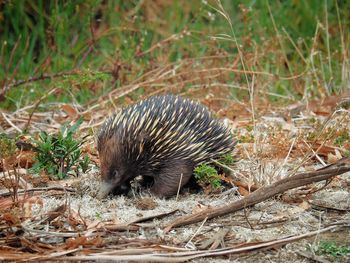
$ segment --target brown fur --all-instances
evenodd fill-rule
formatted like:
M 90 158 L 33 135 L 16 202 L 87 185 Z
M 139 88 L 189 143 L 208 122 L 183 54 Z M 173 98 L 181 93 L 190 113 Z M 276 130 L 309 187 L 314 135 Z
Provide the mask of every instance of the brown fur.
M 157 176 L 154 176 L 154 183 L 151 189 L 151 193 L 152 193 L 158 196 L 170 197 L 176 194 L 179 188 L 180 182 L 181 182 L 180 188 L 187 184 L 191 177 L 194 169 L 194 164 L 186 160 L 175 160 L 170 162 L 169 162 L 164 166 Z

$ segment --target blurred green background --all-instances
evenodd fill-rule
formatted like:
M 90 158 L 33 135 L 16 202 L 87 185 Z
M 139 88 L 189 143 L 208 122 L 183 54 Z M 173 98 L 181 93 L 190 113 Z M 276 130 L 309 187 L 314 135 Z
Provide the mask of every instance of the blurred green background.
M 265 72 L 278 76 L 302 76 L 284 80 L 276 78 L 272 83 L 264 85 L 264 75 L 256 81 L 268 92 L 297 100 L 304 98 L 328 95 L 341 92 L 349 87 L 349 45 L 350 1 L 313 0 L 303 1 L 294 0 L 288 1 L 178 1 L 166 0 L 144 1 L 99 1 L 95 0 L 79 1 L 37 1 L 12 0 L 0 2 L 0 108 L 14 110 L 32 103 L 54 88 L 60 91 L 48 96 L 47 101 L 77 102 L 83 105 L 89 104 L 93 99 L 131 83 L 147 72 L 169 65 L 176 68 L 176 72 L 186 72 L 190 69 L 229 68 Z M 222 78 L 221 82 L 249 88 L 249 82 L 253 81 L 252 77 L 231 73 Z M 213 62 L 200 62 L 207 56 L 221 57 Z M 181 62 L 187 59 L 194 59 L 190 66 L 183 67 Z M 232 89 L 230 97 L 240 99 L 236 89 Z M 142 87 L 134 92 L 136 96 L 143 95 L 145 91 Z M 190 88 L 195 83 L 189 79 L 186 85 Z M 36 81 L 28 81 L 32 78 Z

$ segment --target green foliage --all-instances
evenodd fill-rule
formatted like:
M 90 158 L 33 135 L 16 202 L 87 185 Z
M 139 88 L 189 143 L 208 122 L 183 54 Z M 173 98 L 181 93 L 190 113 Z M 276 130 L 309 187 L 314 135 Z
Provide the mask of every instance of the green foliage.
M 241 135 L 240 136 L 238 139 L 238 142 L 241 143 L 250 143 L 254 142 L 254 135 L 251 133 L 247 133 L 249 134 Z
M 96 215 L 96 219 L 101 220 L 102 220 L 102 214 L 98 212 L 96 212 L 95 217 Z
M 83 84 L 88 82 L 97 81 L 107 81 L 111 79 L 111 78 L 110 74 L 103 72 L 98 72 L 84 71 L 79 74 L 75 74 L 63 76 L 66 81 L 73 81 L 77 84 Z
M 225 165 L 233 165 L 235 161 L 233 157 L 232 153 L 228 153 L 222 156 L 221 157 L 219 160 L 219 162 Z
M 327 255 L 338 258 L 341 257 L 343 257 L 350 254 L 350 247 L 348 246 L 343 245 L 339 245 L 333 241 L 321 240 L 316 252 L 319 255 Z
M 16 150 L 15 140 L 14 140 L 10 138 L 5 134 L 0 134 L 0 159 L 3 159 L 14 155 Z
M 220 177 L 217 172 L 217 171 L 214 167 L 207 164 L 203 164 L 198 166 L 194 169 L 194 176 L 197 181 L 199 184 L 210 185 L 214 188 L 219 188 L 222 186 Z
M 245 126 L 245 128 L 248 132 L 252 132 L 254 128 L 254 126 L 252 125 L 249 125 Z
M 90 160 L 89 156 L 86 155 L 80 160 L 79 165 L 82 170 L 83 174 L 84 173 L 88 170 L 88 166 L 90 162 Z
M 344 145 L 344 143 L 348 142 L 350 138 L 349 133 L 348 131 L 343 131 L 342 134 L 341 134 L 336 138 L 334 143 L 336 144 L 334 145 L 340 146 Z
M 307 134 L 307 139 L 311 141 L 316 140 L 314 139 L 318 139 L 317 138 L 318 133 L 315 131 L 312 131 Z
M 84 139 L 80 140 L 74 139 L 73 135 L 81 124 L 84 119 L 81 119 L 72 126 L 66 125 L 62 125 L 57 135 L 51 135 L 44 131 L 39 134 L 39 138 L 34 141 L 37 151 L 36 158 L 36 162 L 32 169 L 36 172 L 44 171 L 60 179 L 65 178 L 70 171 L 71 171 L 75 165 L 75 172 L 80 167 L 84 173 L 87 169 L 90 160 L 88 156 L 82 157 L 81 148 L 82 144 L 85 142 Z

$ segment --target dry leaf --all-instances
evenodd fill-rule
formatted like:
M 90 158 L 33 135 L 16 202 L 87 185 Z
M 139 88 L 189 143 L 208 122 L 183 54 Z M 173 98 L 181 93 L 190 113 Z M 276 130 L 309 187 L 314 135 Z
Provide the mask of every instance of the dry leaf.
M 61 106 L 61 109 L 70 117 L 68 118 L 75 119 L 78 115 L 79 113 L 78 112 L 72 105 L 68 104 L 65 104 Z
M 327 162 L 330 163 L 334 163 L 342 158 L 343 158 L 343 157 L 339 150 L 337 149 L 335 149 L 334 151 L 334 155 L 333 153 L 329 153 L 327 156 Z
M 327 156 L 327 163 L 333 163 L 337 161 L 338 159 L 336 155 L 332 153 L 329 153 Z
M 238 186 L 238 192 L 239 192 L 241 196 L 248 196 L 249 195 L 249 191 L 247 191 L 244 187 L 240 186 Z
M 303 210 L 307 210 L 310 209 L 311 205 L 306 201 L 301 202 L 299 205 L 298 204 L 299 208 L 305 209 Z
M 1 218 L 3 220 L 9 225 L 13 225 L 20 224 L 21 221 L 19 217 L 18 216 L 18 215 L 8 212 L 9 213 L 4 213 Z
M 104 243 L 102 238 L 98 237 L 94 238 L 89 238 L 85 236 L 79 236 L 81 237 L 71 238 L 66 241 L 66 244 L 65 249 L 69 249 L 68 250 L 76 248 L 81 246 L 86 247 L 99 247 L 103 246 Z
M 70 238 L 66 240 L 66 247 L 64 248 L 69 249 L 71 249 L 76 248 L 80 246 L 84 246 L 85 243 L 86 245 L 87 237 L 85 236 L 79 236 L 81 237 L 74 238 Z
M 87 220 L 89 219 L 84 219 L 80 216 L 78 212 L 73 209 L 72 208 L 68 216 L 69 224 L 73 226 L 83 225 L 87 225 L 91 224 L 91 221 Z
M 255 185 L 254 185 L 240 181 L 237 181 L 235 180 L 231 182 L 235 185 L 235 186 L 244 188 L 246 191 L 251 192 L 255 191 L 260 187 L 258 187 Z
M 33 204 L 37 204 L 41 207 L 43 207 L 43 201 L 41 197 L 39 196 L 33 196 L 24 200 L 23 204 L 24 212 L 24 216 L 28 218 L 32 217 L 32 208 Z
M 91 230 L 93 230 L 91 229 L 96 230 L 104 224 L 99 220 L 96 220 L 91 222 L 87 225 L 87 229 Z
M 82 113 L 84 120 L 90 121 L 92 119 L 92 115 L 90 111 L 86 111 L 88 112 L 84 112 L 83 115 Z
M 151 210 L 155 209 L 158 205 L 153 199 L 149 197 L 144 197 L 146 198 L 143 198 L 136 200 L 136 205 L 135 203 L 136 208 L 140 209 L 141 210 Z
M 21 151 L 17 158 L 17 162 L 20 167 L 23 168 L 27 169 L 32 167 L 34 163 L 34 161 L 35 153 L 32 151 Z

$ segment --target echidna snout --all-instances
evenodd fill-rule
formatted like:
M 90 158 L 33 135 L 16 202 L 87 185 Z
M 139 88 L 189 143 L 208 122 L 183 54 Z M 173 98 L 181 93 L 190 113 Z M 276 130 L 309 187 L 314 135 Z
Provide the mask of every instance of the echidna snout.
M 176 194 L 177 190 L 188 182 L 192 175 L 194 167 L 204 162 L 217 158 L 226 153 L 233 151 L 235 143 L 228 128 L 215 118 L 211 112 L 204 106 L 189 99 L 171 95 L 154 96 L 128 107 L 108 118 L 102 126 L 98 136 L 98 148 L 101 165 L 101 173 L 104 184 L 101 190 L 105 195 L 110 192 L 121 194 L 127 191 L 130 187 L 130 181 L 137 176 L 151 177 L 154 181 L 151 190 L 155 195 L 168 197 Z
M 127 170 L 123 167 L 123 163 L 122 158 L 123 154 L 120 150 L 119 143 L 117 136 L 113 136 L 105 139 L 103 143 L 99 144 L 98 149 L 100 157 L 100 165 L 101 175 L 102 179 L 100 192 L 98 197 L 101 199 L 105 197 L 110 193 L 119 194 L 126 194 L 130 187 L 130 180 L 128 180 L 129 176 L 126 174 Z M 103 148 L 99 147 L 103 145 Z

